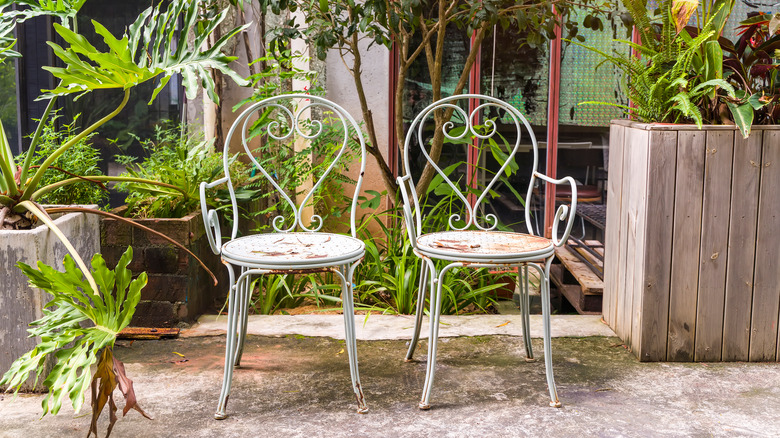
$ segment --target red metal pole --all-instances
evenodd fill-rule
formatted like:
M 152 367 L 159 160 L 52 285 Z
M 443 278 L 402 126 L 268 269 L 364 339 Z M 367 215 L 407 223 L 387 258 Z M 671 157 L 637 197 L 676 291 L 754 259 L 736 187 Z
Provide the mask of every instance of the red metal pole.
M 561 25 L 555 27 L 555 37 L 550 43 L 549 91 L 548 100 L 547 141 L 545 174 L 552 178 L 557 178 L 557 157 L 559 110 L 560 76 L 561 62 Z M 545 193 L 545 223 L 544 233 L 546 237 L 551 238 L 555 207 L 555 185 L 547 182 Z M 557 14 L 560 21 L 561 16 Z
M 478 181 L 477 175 L 479 154 L 479 138 L 473 137 L 471 146 L 468 150 L 467 163 L 467 183 L 472 189 L 476 189 Z M 477 48 L 477 57 L 470 71 L 469 94 L 479 94 L 481 82 L 481 46 Z M 469 115 L 475 110 L 478 105 L 477 99 L 469 99 Z M 476 195 L 473 193 L 469 193 L 468 198 L 469 204 L 473 206 L 476 202 Z M 471 43 L 472 51 L 476 38 L 476 31 L 471 35 Z M 478 124 L 481 120 L 474 120 L 473 123 Z

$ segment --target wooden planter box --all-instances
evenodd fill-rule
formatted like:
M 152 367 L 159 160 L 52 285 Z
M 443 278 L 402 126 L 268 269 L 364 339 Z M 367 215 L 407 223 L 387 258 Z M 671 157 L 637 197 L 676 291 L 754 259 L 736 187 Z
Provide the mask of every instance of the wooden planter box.
M 30 338 L 28 333 L 29 323 L 42 317 L 42 307 L 51 299 L 50 295 L 37 288 L 31 288 L 27 277 L 15 266 L 18 261 L 35 267 L 38 261 L 62 270 L 64 256 L 69 252 L 56 235 L 45 226 L 40 225 L 30 230 L 0 230 L 0 375 L 4 374 L 15 360 L 33 348 L 41 338 Z M 67 213 L 54 218 L 54 222 L 70 241 L 87 264 L 99 250 L 99 220 L 97 215 L 82 213 Z M 22 391 L 32 391 L 34 380 L 34 374 L 21 386 Z M 42 381 L 55 362 L 50 357 L 46 371 L 38 384 L 38 390 L 42 389 Z M 85 207 L 98 208 L 94 205 Z M 7 389 L 0 386 L 0 391 Z
M 642 361 L 780 361 L 780 340 L 778 324 L 780 314 L 780 126 L 755 126 L 749 139 L 743 139 L 735 129 L 727 126 L 710 126 L 700 130 L 693 126 L 644 124 L 621 120 L 611 124 L 603 318 Z
M 214 286 L 210 276 L 193 258 L 167 241 L 144 230 L 110 218 L 104 218 L 101 222 L 101 250 L 108 266 L 114 266 L 129 245 L 133 247 L 134 256 L 129 268 L 137 275 L 141 272 L 147 272 L 148 284 L 142 291 L 142 297 L 130 326 L 140 327 L 172 327 L 181 322 L 193 322 L 196 318 L 224 300 L 227 292 L 227 272 L 219 257 L 210 250 L 200 210 L 179 219 L 143 219 L 136 222 L 162 233 L 185 246 L 202 260 L 219 279 L 219 284 Z M 126 207 L 119 207 L 112 212 L 120 215 L 124 214 Z

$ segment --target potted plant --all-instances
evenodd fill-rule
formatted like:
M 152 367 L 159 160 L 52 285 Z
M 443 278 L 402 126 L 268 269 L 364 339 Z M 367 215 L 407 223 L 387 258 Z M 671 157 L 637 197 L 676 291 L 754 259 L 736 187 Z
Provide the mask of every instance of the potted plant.
M 12 50 L 15 42 L 11 33 L 17 23 L 36 16 L 53 15 L 60 21 L 53 26 L 66 47 L 49 42 L 55 55 L 62 61 L 62 67 L 46 67 L 59 82 L 52 90 L 45 90 L 41 98 L 48 100 L 48 105 L 39 123 L 24 162 L 17 166 L 4 133 L 0 133 L 0 227 L 13 229 L 0 231 L 0 236 L 17 232 L 4 245 L 2 252 L 6 266 L 0 266 L 0 271 L 7 276 L 17 270 L 12 266 L 19 260 L 32 261 L 40 255 L 25 253 L 26 249 L 34 245 L 30 240 L 42 230 L 31 227 L 39 220 L 50 231 L 42 233 L 45 241 L 60 241 L 50 252 L 61 257 L 67 251 L 73 257 L 64 265 L 70 276 L 80 281 L 81 290 L 88 293 L 80 305 L 83 313 L 102 314 L 109 312 L 104 304 L 110 300 L 114 285 L 101 268 L 94 272 L 88 268 L 58 222 L 50 214 L 85 211 L 106 215 L 110 213 L 76 207 L 43 208 L 37 201 L 47 193 L 86 179 L 92 182 L 133 179 L 106 176 L 74 177 L 48 184 L 43 183 L 45 173 L 57 159 L 118 114 L 123 109 L 133 88 L 140 83 L 156 79 L 158 83 L 151 100 L 165 87 L 172 75 L 181 73 L 189 97 L 193 98 L 202 85 L 208 94 L 214 97 L 213 84 L 206 69 L 216 69 L 244 83 L 227 65 L 233 58 L 220 54 L 224 44 L 244 28 L 233 29 L 206 50 L 200 48 L 225 17 L 225 12 L 206 22 L 198 22 L 200 2 L 171 1 L 167 8 L 151 7 L 144 11 L 119 39 L 98 23 L 93 21 L 95 31 L 105 42 L 107 50 L 103 51 L 91 45 L 73 26 L 73 19 L 85 0 L 60 1 L 54 2 L 41 0 L 13 2 L 23 4 L 24 10 L 11 10 L 9 2 L 0 7 L 0 61 L 20 55 Z M 83 95 L 97 89 L 121 89 L 125 97 L 118 107 L 59 146 L 36 168 L 31 165 L 43 131 L 59 96 Z M 88 349 L 84 369 L 97 362 L 98 373 L 109 380 L 117 378 L 110 349 L 113 341 L 83 344 L 82 348 L 62 349 L 60 344 L 40 355 L 36 366 L 47 366 L 51 351 L 59 350 L 56 363 L 63 363 L 70 374 L 74 369 L 71 360 Z M 76 319 L 72 313 L 56 311 L 39 315 L 55 324 L 44 324 L 34 334 L 44 340 L 35 348 L 39 351 L 54 335 L 46 326 L 54 330 L 68 326 Z M 2 385 L 10 384 L 18 390 L 28 375 L 22 371 L 2 380 Z M 2 337 L 0 351 L 13 353 L 18 340 L 8 335 Z M 18 307 L 4 305 L 10 300 L 5 297 L 0 311 L 0 321 L 7 321 L 9 312 L 18 312 Z M 121 298 L 114 302 L 116 308 L 135 308 L 135 302 L 118 292 Z M 79 377 L 78 392 L 69 394 L 75 404 L 88 385 Z M 90 241 L 81 229 L 75 229 L 74 241 Z M 50 372 L 43 385 L 50 389 L 57 380 Z M 0 298 L 17 292 L 6 288 L 10 283 L 4 282 Z M 31 299 L 27 304 L 39 309 L 44 303 Z M 107 336 L 116 336 L 113 324 L 106 330 Z M 5 356 L 1 356 L 0 367 L 6 370 Z M 45 413 L 51 407 L 44 405 Z
M 629 58 L 599 52 L 626 73 L 632 106 L 624 108 L 631 119 L 613 121 L 610 136 L 604 303 L 604 319 L 642 361 L 780 360 L 778 317 L 780 275 L 774 265 L 780 244 L 776 186 L 780 183 L 780 128 L 777 124 L 780 113 L 780 16 L 765 15 L 742 22 L 740 39 L 733 43 L 719 36 L 734 5 L 733 0 L 711 0 L 703 4 L 695 26 L 685 26 L 699 5 L 699 1 L 661 1 L 658 16 L 652 18 L 643 1 L 623 0 L 634 20 L 642 45 L 626 42 L 636 50 Z
M 157 126 L 154 139 L 141 141 L 146 157 L 136 164 L 134 158 L 125 156 L 116 157 L 128 170 L 121 176 L 130 179 L 118 185 L 118 190 L 127 193 L 126 205 L 113 210 L 115 214 L 133 219 L 133 223 L 143 225 L 168 236 L 188 249 L 206 264 L 211 271 L 217 273 L 221 282 L 228 279 L 219 257 L 210 250 L 201 214 L 199 186 L 200 182 L 218 179 L 223 171 L 223 157 L 221 152 L 214 152 L 213 142 L 189 134 L 175 123 Z M 115 263 L 128 245 L 135 247 L 135 257 L 131 266 L 134 272 L 147 271 L 149 285 L 139 304 L 139 310 L 130 325 L 150 327 L 174 326 L 181 322 L 191 322 L 220 300 L 224 301 L 226 289 L 213 283 L 205 271 L 183 250 L 162 239 L 114 218 L 105 218 L 101 221 L 100 250 L 109 263 Z M 233 169 L 234 185 L 243 185 L 242 176 L 249 177 L 249 167 L 236 159 L 238 155 L 228 158 Z M 225 207 L 228 196 L 225 191 L 209 190 L 206 194 L 208 204 L 214 208 Z M 158 185 L 140 181 L 157 181 Z

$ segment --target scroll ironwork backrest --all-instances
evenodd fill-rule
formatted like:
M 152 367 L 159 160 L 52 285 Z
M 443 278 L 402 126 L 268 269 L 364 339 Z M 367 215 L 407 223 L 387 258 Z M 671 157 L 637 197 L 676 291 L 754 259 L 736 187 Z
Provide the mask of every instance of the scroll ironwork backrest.
M 445 98 L 433 103 L 421 111 L 412 122 L 406 136 L 403 153 L 405 170 L 404 178 L 408 178 L 414 212 L 414 219 L 417 233 L 422 232 L 421 206 L 415 191 L 415 182 L 410 169 L 410 151 L 414 140 L 428 163 L 432 165 L 438 175 L 450 186 L 457 197 L 464 205 L 467 217 L 463 219 L 465 224 L 460 227 L 455 226 L 454 221 L 461 221 L 460 215 L 456 213 L 449 217 L 449 228 L 455 230 L 463 230 L 472 226 L 482 230 L 494 230 L 498 224 L 498 218 L 493 214 L 486 214 L 480 218 L 477 215 L 478 210 L 518 151 L 524 138 L 523 131 L 527 134 L 526 142 L 530 140 L 533 157 L 533 165 L 530 183 L 527 192 L 526 199 L 530 199 L 533 185 L 535 181 L 538 162 L 538 146 L 532 128 L 526 119 L 517 109 L 505 102 L 489 96 L 464 94 Z M 465 138 L 476 138 L 482 143 L 497 134 L 498 124 L 493 120 L 487 119 L 482 122 L 487 133 L 480 133 L 475 127 L 480 121 L 480 114 L 485 110 L 496 110 L 503 120 L 509 119 L 516 129 L 517 137 L 504 163 L 471 204 L 467 198 L 430 156 L 425 146 L 426 142 L 425 127 L 435 125 L 434 116 L 435 110 L 453 110 L 453 117 L 442 126 L 442 133 L 448 140 L 461 140 Z M 460 102 L 469 102 L 470 99 L 477 103 L 469 113 L 457 104 Z M 534 234 L 531 226 L 529 209 L 525 208 L 525 220 L 529 234 Z M 463 130 L 462 134 L 452 135 L 453 131 L 458 128 L 457 123 L 462 123 Z
M 281 214 L 273 218 L 271 224 L 276 232 L 290 232 L 298 229 L 310 232 L 320 231 L 325 220 L 315 213 L 311 217 L 309 226 L 305 225 L 302 216 L 303 207 L 309 203 L 328 177 L 335 177 L 332 173 L 336 165 L 345 155 L 351 135 L 358 139 L 360 150 L 360 168 L 356 182 L 350 210 L 350 231 L 354 238 L 356 234 L 355 217 L 357 200 L 365 170 L 365 144 L 361 129 L 353 117 L 340 106 L 322 97 L 305 94 L 286 94 L 265 99 L 254 104 L 242 112 L 233 124 L 226 138 L 223 163 L 233 208 L 233 221 L 232 238 L 237 237 L 238 225 L 238 207 L 230 172 L 229 146 L 234 135 L 240 131 L 244 152 L 249 156 L 252 163 L 279 196 L 279 202 L 284 203 L 292 212 L 291 218 Z M 266 135 L 272 141 L 288 141 L 298 137 L 308 140 L 314 140 L 324 134 L 329 126 L 340 123 L 342 135 L 341 146 L 336 151 L 333 157 L 313 157 L 317 159 L 325 159 L 329 164 L 298 205 L 273 177 L 274 172 L 264 168 L 254 155 L 249 144 L 250 140 L 249 134 L 255 121 L 254 114 L 260 116 L 272 114 L 275 118 L 262 125 L 262 135 Z M 322 121 L 306 118 L 304 114 L 311 113 L 311 109 L 320 110 L 323 114 L 331 112 L 328 125 Z

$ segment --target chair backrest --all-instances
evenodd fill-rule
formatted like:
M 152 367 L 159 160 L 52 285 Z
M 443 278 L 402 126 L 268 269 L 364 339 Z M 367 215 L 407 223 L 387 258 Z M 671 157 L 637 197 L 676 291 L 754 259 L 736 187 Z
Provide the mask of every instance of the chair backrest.
M 360 168 L 355 181 L 355 189 L 350 208 L 350 229 L 352 236 L 356 235 L 355 215 L 357 202 L 364 174 L 366 149 L 361 129 L 353 117 L 339 105 L 322 97 L 305 94 L 286 94 L 265 99 L 252 105 L 242 112 L 232 125 L 225 141 L 224 158 L 224 169 L 233 208 L 233 221 L 232 238 L 236 237 L 238 229 L 238 206 L 230 172 L 229 148 L 234 135 L 240 134 L 244 151 L 256 169 L 265 179 L 283 207 L 278 210 L 285 212 L 274 217 L 270 222 L 276 232 L 289 232 L 299 230 L 310 232 L 320 231 L 324 222 L 323 218 L 315 212 L 308 218 L 301 217 L 303 209 L 314 201 L 314 197 L 328 181 L 338 184 L 345 180 L 338 166 L 351 164 L 340 160 L 353 156 L 348 150 L 349 142 L 358 143 Z M 310 188 L 297 193 L 288 193 L 277 179 L 277 169 L 266 169 L 253 151 L 249 141 L 260 136 L 264 142 L 281 142 L 290 146 L 294 141 L 315 141 L 326 137 L 334 143 L 329 156 L 319 156 L 311 157 L 323 171 Z M 301 202 L 295 201 L 302 197 Z
M 537 142 L 530 124 L 518 110 L 506 102 L 489 96 L 464 94 L 444 98 L 426 107 L 413 120 L 406 135 L 403 152 L 404 164 L 404 175 L 398 180 L 401 185 L 410 188 L 408 192 L 401 190 L 406 205 L 411 204 L 412 211 L 407 211 L 407 221 L 413 220 L 415 227 L 414 234 L 422 231 L 422 208 L 415 190 L 420 178 L 415 181 L 410 164 L 415 160 L 419 161 L 418 151 L 433 168 L 436 175 L 449 185 L 457 198 L 462 202 L 466 217 L 461 219 L 459 212 L 452 214 L 448 220 L 449 229 L 462 230 L 472 227 L 482 230 L 494 230 L 498 225 L 498 218 L 492 213 L 480 213 L 480 209 L 496 187 L 501 176 L 514 159 L 520 149 L 532 152 L 533 160 L 529 186 L 526 192 L 526 200 L 531 199 L 533 185 L 537 176 L 538 156 Z M 444 139 L 443 152 L 454 147 L 462 147 L 476 141 L 478 151 L 490 142 L 505 143 L 506 147 L 503 152 L 506 156 L 502 166 L 483 184 L 471 189 L 455 184 L 434 158 L 430 156 L 432 139 L 436 133 L 436 114 L 444 118 L 440 136 Z M 525 208 L 525 220 L 528 233 L 533 234 L 529 208 Z M 500 134 L 497 119 L 501 121 L 504 132 Z M 459 227 L 453 221 L 464 221 Z M 414 242 L 415 237 L 410 235 Z

